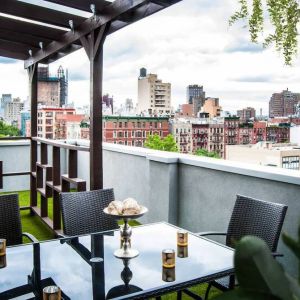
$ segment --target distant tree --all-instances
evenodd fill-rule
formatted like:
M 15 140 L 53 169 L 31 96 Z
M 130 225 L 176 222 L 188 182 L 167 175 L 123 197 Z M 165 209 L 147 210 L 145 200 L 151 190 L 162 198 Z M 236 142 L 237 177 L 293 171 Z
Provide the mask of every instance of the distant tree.
M 219 154 L 216 152 L 209 152 L 208 150 L 204 149 L 198 149 L 195 153 L 195 155 L 199 156 L 203 156 L 208 157 L 220 159 L 221 158 Z
M 293 56 L 297 55 L 298 39 L 298 32 L 297 28 L 300 22 L 300 7 L 299 0 L 237 0 L 240 6 L 240 10 L 234 13 L 234 15 L 230 18 L 229 23 L 231 25 L 237 21 L 242 19 L 247 21 L 252 42 L 257 43 L 259 35 L 264 32 L 265 24 L 265 19 L 270 19 L 271 27 L 273 31 L 264 38 L 263 46 L 266 47 L 271 44 L 275 44 L 276 50 L 284 56 L 285 64 L 290 66 Z
M 178 148 L 175 140 L 174 139 L 173 135 L 170 134 L 164 138 L 160 138 L 160 136 L 156 134 L 152 135 L 148 135 L 148 136 L 144 144 L 146 148 L 164 151 L 174 152 L 178 152 Z
M 0 121 L 0 135 L 1 137 L 10 136 L 19 136 L 21 135 L 20 131 L 17 127 L 6 124 L 2 121 Z

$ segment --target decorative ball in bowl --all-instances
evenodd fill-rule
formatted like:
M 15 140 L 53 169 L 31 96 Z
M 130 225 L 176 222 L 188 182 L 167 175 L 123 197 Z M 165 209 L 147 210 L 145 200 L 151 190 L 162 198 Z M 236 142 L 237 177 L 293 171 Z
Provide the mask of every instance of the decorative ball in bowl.
M 132 198 L 128 198 L 123 201 L 113 201 L 104 209 L 104 213 L 115 219 L 124 221 L 124 225 L 120 226 L 121 243 L 122 247 L 114 252 L 114 255 L 119 258 L 132 258 L 138 256 L 139 252 L 135 249 L 131 249 L 131 238 L 132 232 L 131 228 L 128 223 L 129 219 L 135 219 L 139 218 L 149 211 L 147 208 L 138 204 L 137 201 Z

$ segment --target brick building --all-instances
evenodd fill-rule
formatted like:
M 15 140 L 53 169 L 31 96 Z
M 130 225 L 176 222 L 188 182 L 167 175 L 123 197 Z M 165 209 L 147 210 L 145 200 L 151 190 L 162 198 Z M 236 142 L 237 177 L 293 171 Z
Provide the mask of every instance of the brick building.
M 64 133 L 61 134 L 60 131 L 56 131 L 56 119 L 63 115 L 75 115 L 75 109 L 73 108 L 60 108 L 46 107 L 38 110 L 37 127 L 37 133 L 38 137 L 50 139 L 56 139 L 61 137 L 59 136 L 64 136 Z
M 194 153 L 199 149 L 203 149 L 208 150 L 208 144 L 209 128 L 209 124 L 207 123 L 202 123 L 204 124 L 198 123 L 192 123 L 192 133 L 193 149 L 193 153 Z
M 85 119 L 85 115 L 67 114 L 57 114 L 54 126 L 55 126 L 55 139 L 80 139 L 81 137 L 81 130 L 80 126 L 82 121 Z
M 157 134 L 162 138 L 166 137 L 169 133 L 169 128 L 168 117 L 141 117 L 137 116 L 133 117 L 129 116 L 103 116 L 103 141 L 108 143 L 121 144 L 131 146 L 143 147 L 146 139 L 148 135 L 152 135 Z
M 261 141 L 266 141 L 267 139 L 267 122 L 262 121 L 260 122 L 254 122 L 253 127 L 253 144 L 257 143 Z
M 267 140 L 268 142 L 279 143 L 286 143 L 290 141 L 290 124 L 284 123 L 276 125 L 271 125 L 267 126 L 266 134 L 267 136 Z
M 248 107 L 237 111 L 237 116 L 241 119 L 239 120 L 243 122 L 247 122 L 251 119 L 255 120 L 254 119 L 256 116 L 256 111 L 255 109 L 251 107 Z
M 239 126 L 239 131 L 238 144 L 243 144 L 241 145 L 249 144 L 253 144 L 254 142 L 254 127 L 252 123 L 241 123 Z
M 239 143 L 239 127 L 240 121 L 239 117 L 233 116 L 229 117 L 225 117 L 224 120 L 224 135 L 225 139 L 224 141 L 226 145 L 235 145 Z

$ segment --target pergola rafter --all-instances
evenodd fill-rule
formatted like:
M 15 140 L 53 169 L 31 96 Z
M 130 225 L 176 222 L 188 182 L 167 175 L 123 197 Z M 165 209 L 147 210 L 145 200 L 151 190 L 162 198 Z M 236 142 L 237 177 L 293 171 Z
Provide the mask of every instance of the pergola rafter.
M 43 1 L 44 6 L 16 0 L 0 0 L 0 56 L 23 60 L 29 76 L 31 108 L 31 116 L 30 187 L 31 193 L 30 206 L 31 212 L 39 215 L 46 224 L 53 230 L 60 230 L 59 192 L 64 190 L 64 183 L 59 184 L 59 172 L 60 166 L 53 171 L 53 181 L 45 183 L 53 189 L 53 221 L 48 218 L 47 203 L 47 190 L 43 189 L 40 174 L 43 168 L 48 172 L 52 170 L 47 164 L 47 147 L 48 141 L 37 138 L 37 85 L 38 79 L 37 72 L 39 63 L 48 64 L 57 60 L 83 47 L 90 61 L 90 148 L 83 151 L 90 151 L 90 190 L 103 188 L 102 128 L 102 100 L 103 56 L 103 48 L 106 37 L 122 28 L 157 12 L 182 0 L 116 0 L 112 1 L 100 0 L 53 0 Z M 70 152 L 69 159 L 70 170 L 68 175 L 62 175 L 62 179 L 71 183 L 78 183 L 82 189 L 85 185 L 77 179 L 77 146 L 67 146 Z M 59 149 L 61 145 L 55 141 L 53 147 L 53 163 L 59 163 Z M 41 161 L 37 162 L 37 143 L 41 141 Z M 41 208 L 37 207 L 37 190 L 41 195 Z M 57 4 L 50 9 L 49 2 Z M 91 17 L 83 18 L 87 15 Z

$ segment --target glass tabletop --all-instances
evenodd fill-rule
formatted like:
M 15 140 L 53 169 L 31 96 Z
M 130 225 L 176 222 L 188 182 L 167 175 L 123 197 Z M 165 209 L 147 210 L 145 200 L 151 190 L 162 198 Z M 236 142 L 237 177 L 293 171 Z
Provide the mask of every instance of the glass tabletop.
M 233 250 L 227 247 L 189 233 L 187 247 L 177 247 L 177 234 L 178 228 L 166 223 L 157 223 L 142 226 L 134 227 L 131 240 L 132 247 L 138 250 L 140 255 L 135 258 L 123 260 L 114 256 L 114 251 L 120 248 L 120 232 L 116 231 L 82 236 L 75 238 L 49 241 L 34 245 L 25 245 L 7 248 L 6 267 L 0 269 L 0 299 L 9 298 L 9 290 L 13 293 L 20 290 L 21 286 L 26 286 L 29 280 L 37 288 L 55 284 L 61 288 L 64 299 L 132 299 L 139 295 L 155 295 L 156 291 L 160 292 L 176 290 L 180 287 L 210 280 L 233 272 Z M 176 254 L 176 261 L 175 268 L 167 269 L 162 267 L 162 249 L 174 249 Z

